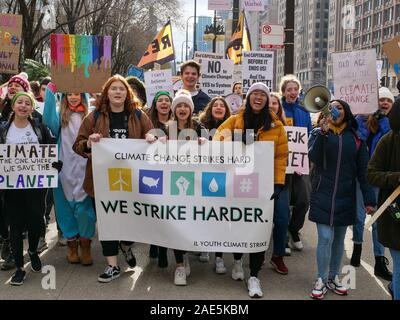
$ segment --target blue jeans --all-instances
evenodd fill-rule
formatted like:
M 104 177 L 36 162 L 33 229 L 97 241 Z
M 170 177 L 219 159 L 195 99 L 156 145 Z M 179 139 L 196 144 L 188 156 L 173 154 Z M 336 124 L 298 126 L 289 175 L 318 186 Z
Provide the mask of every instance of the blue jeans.
M 281 191 L 278 199 L 275 200 L 274 205 L 274 214 L 273 221 L 274 225 L 273 230 L 273 255 L 278 256 L 285 256 L 285 251 L 286 239 L 288 228 L 290 216 L 289 197 L 289 193 L 286 187 Z
M 392 255 L 393 265 L 393 271 L 392 288 L 395 300 L 400 300 L 400 251 L 398 250 L 390 249 L 391 257 Z
M 332 227 L 328 225 L 321 224 L 317 224 L 318 239 L 317 254 L 318 278 L 322 278 L 325 284 L 328 280 L 328 279 L 332 279 L 336 276 L 340 274 L 339 270 L 341 265 L 342 258 L 344 251 L 344 241 L 347 228 L 346 226 L 342 227 Z
M 366 216 L 362 193 L 358 181 L 357 184 L 357 223 L 353 227 L 353 242 L 357 244 L 362 244 L 363 240 L 364 228 Z M 384 256 L 385 252 L 385 248 L 378 240 L 377 222 L 372 225 L 372 234 L 373 244 L 374 256 L 376 257 L 380 256 Z M 374 187 L 374 189 L 376 195 L 376 199 L 378 197 L 379 189 Z

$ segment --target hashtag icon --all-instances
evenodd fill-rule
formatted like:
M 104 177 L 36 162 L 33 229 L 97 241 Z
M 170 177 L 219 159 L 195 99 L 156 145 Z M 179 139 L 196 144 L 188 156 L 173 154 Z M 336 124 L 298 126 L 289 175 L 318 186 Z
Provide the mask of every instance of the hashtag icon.
M 240 183 L 240 191 L 243 193 L 247 193 L 251 192 L 252 188 L 253 181 L 252 183 L 251 179 L 247 178 L 248 179 L 243 179 Z

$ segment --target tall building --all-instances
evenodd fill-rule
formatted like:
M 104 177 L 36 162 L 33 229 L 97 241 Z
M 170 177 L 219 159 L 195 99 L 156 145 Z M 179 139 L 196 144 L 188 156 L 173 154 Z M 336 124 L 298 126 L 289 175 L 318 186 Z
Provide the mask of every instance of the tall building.
M 276 78 L 277 88 L 275 89 L 279 90 L 278 85 L 279 87 L 280 80 L 284 75 L 284 70 L 285 50 L 283 49 L 278 49 L 277 52 L 275 75 Z M 277 9 L 278 24 L 281 25 L 285 26 L 286 24 L 286 1 L 274 0 L 272 0 L 273 4 L 272 5 L 278 8 Z
M 383 44 L 389 41 L 400 34 L 400 2 L 397 0 L 332 0 L 330 1 L 331 11 L 335 11 L 335 17 L 331 20 L 329 44 L 329 53 L 375 48 L 378 59 L 383 59 L 383 64 L 382 75 L 389 77 L 388 86 L 393 92 L 397 92 L 396 85 L 397 79 L 392 67 L 388 65 L 387 61 L 382 51 Z M 333 88 L 333 71 L 330 53 L 328 64 L 328 84 L 331 89 Z M 353 19 L 350 18 L 353 14 Z M 346 21 L 349 22 L 346 26 Z

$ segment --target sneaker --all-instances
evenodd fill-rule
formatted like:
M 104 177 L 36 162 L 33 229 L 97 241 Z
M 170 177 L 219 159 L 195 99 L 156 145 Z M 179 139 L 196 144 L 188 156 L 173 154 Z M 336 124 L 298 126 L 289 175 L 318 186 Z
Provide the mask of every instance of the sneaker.
M 330 290 L 339 295 L 343 296 L 348 294 L 348 289 L 342 285 L 340 281 L 338 276 L 334 276 L 336 277 L 333 279 L 328 280 L 327 286 Z
M 290 240 L 290 244 L 293 249 L 297 251 L 302 251 L 304 247 L 300 238 L 298 234 L 293 235 L 291 234 Z
M 287 275 L 288 273 L 288 269 L 285 264 L 283 260 L 283 257 L 279 256 L 273 256 L 270 261 L 270 263 L 274 268 L 277 272 L 283 275 Z
M 184 266 L 187 278 L 191 273 L 191 269 L 188 255 L 186 253 L 184 256 Z
M 5 260 L 1 266 L 1 270 L 4 271 L 8 271 L 14 269 L 16 266 L 14 258 L 12 254 L 10 254 L 7 259 L 8 260 Z
M 98 281 L 102 283 L 106 283 L 110 282 L 115 279 L 119 278 L 121 273 L 120 268 L 121 267 L 115 266 L 114 267 L 110 265 L 108 266 L 107 266 L 103 274 L 102 274 L 98 277 Z
M 209 254 L 208 252 L 201 252 L 199 257 L 199 261 L 205 263 L 209 262 L 210 259 Z
M 37 253 L 39 254 L 46 250 L 47 248 L 48 250 L 48 246 L 46 242 L 44 237 L 40 237 L 37 249 Z
M 185 267 L 177 267 L 175 271 L 174 282 L 175 285 L 180 286 L 186 286 L 187 284 L 186 278 L 187 276 L 186 272 Z
M 26 273 L 25 271 L 21 269 L 17 269 L 17 270 L 13 275 L 10 282 L 10 285 L 16 286 L 20 286 L 23 285 L 24 281 L 26 277 Z
M 291 249 L 288 244 L 285 249 L 285 256 L 291 256 Z
M 326 285 L 323 281 L 322 278 L 318 278 L 312 291 L 310 295 L 311 298 L 316 299 L 323 299 L 328 290 L 327 286 Z
M 232 271 L 232 279 L 236 281 L 239 280 L 243 281 L 244 279 L 244 273 L 242 265 L 242 260 L 234 260 L 234 263 Z
M 57 245 L 60 246 L 67 246 L 67 240 L 68 242 L 67 237 L 66 239 L 61 231 L 58 231 L 58 238 Z
M 40 273 L 42 268 L 42 264 L 39 255 L 36 253 L 32 254 L 29 252 L 28 251 L 31 262 L 31 269 L 33 272 Z
M 258 278 L 254 277 L 250 277 L 247 283 L 249 294 L 250 297 L 253 298 L 261 298 L 263 295 L 263 293 L 261 289 L 260 281 Z
M 215 262 L 215 270 L 217 274 L 226 274 L 226 267 L 224 266 L 224 262 L 223 258 L 219 257 L 216 257 Z
M 1 259 L 6 260 L 7 260 L 9 256 L 11 253 L 11 247 L 10 240 L 8 239 L 4 239 L 3 242 L 1 249 Z
M 133 253 L 132 248 L 133 247 L 128 247 L 128 249 L 126 250 L 123 249 L 123 245 L 120 243 L 119 245 L 120 249 L 122 252 L 124 256 L 126 261 L 130 268 L 134 268 L 136 265 L 136 259 Z

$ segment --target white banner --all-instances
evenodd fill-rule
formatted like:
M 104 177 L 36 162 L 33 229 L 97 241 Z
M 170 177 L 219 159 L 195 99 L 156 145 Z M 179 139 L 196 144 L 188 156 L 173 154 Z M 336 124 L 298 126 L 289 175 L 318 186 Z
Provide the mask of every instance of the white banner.
M 208 0 L 208 10 L 231 10 L 231 1 L 229 0 Z
M 288 139 L 288 146 L 289 150 L 287 167 L 286 174 L 301 173 L 307 175 L 309 174 L 309 169 L 308 146 L 308 133 L 307 128 L 302 127 L 298 127 L 286 126 L 285 129 Z
M 271 89 L 273 85 L 274 73 L 273 71 L 274 67 L 274 52 L 266 51 L 243 51 L 242 76 L 243 82 L 242 90 L 245 95 L 252 84 L 258 82 L 262 82 L 266 84 Z
M 378 86 L 377 79 L 376 56 L 375 49 L 368 49 L 359 51 L 336 53 L 332 53 L 333 65 L 334 89 L 334 95 L 336 99 L 340 99 L 345 101 L 350 105 L 351 109 L 354 114 L 369 114 L 376 111 L 378 104 Z
M 232 60 L 218 60 L 202 59 L 201 68 L 202 72 L 200 81 L 202 90 L 211 97 L 220 96 L 225 96 L 232 93 L 233 79 L 234 64 Z
M 174 95 L 174 89 L 172 79 L 172 69 L 168 69 L 164 70 L 160 70 L 152 71 L 145 72 L 145 79 L 146 91 L 147 105 L 150 107 L 155 96 L 158 91 L 166 91 L 170 93 L 171 97 L 175 96 Z
M 58 161 L 58 145 L 20 144 L 14 145 L 4 144 L 0 146 L 0 189 L 29 189 L 56 188 L 58 185 L 58 173 L 56 169 L 52 167 L 52 163 Z
M 264 0 L 241 0 L 241 9 L 243 9 L 246 11 L 264 11 Z
M 273 193 L 274 144 L 270 142 L 257 142 L 246 147 L 240 142 L 207 142 L 200 147 L 196 141 L 170 141 L 166 143 L 157 142 L 151 145 L 142 140 L 102 139 L 93 146 L 93 171 L 99 236 L 99 240 L 123 240 L 154 244 L 170 248 L 192 251 L 221 252 L 260 252 L 268 249 L 273 221 L 273 202 L 269 199 Z M 223 148 L 223 154 L 218 153 Z
M 222 54 L 217 53 L 205 52 L 196 51 L 194 54 L 194 60 L 200 64 L 202 64 L 202 59 L 206 59 L 210 60 L 214 59 L 215 60 L 219 60 L 224 59 L 224 55 Z

